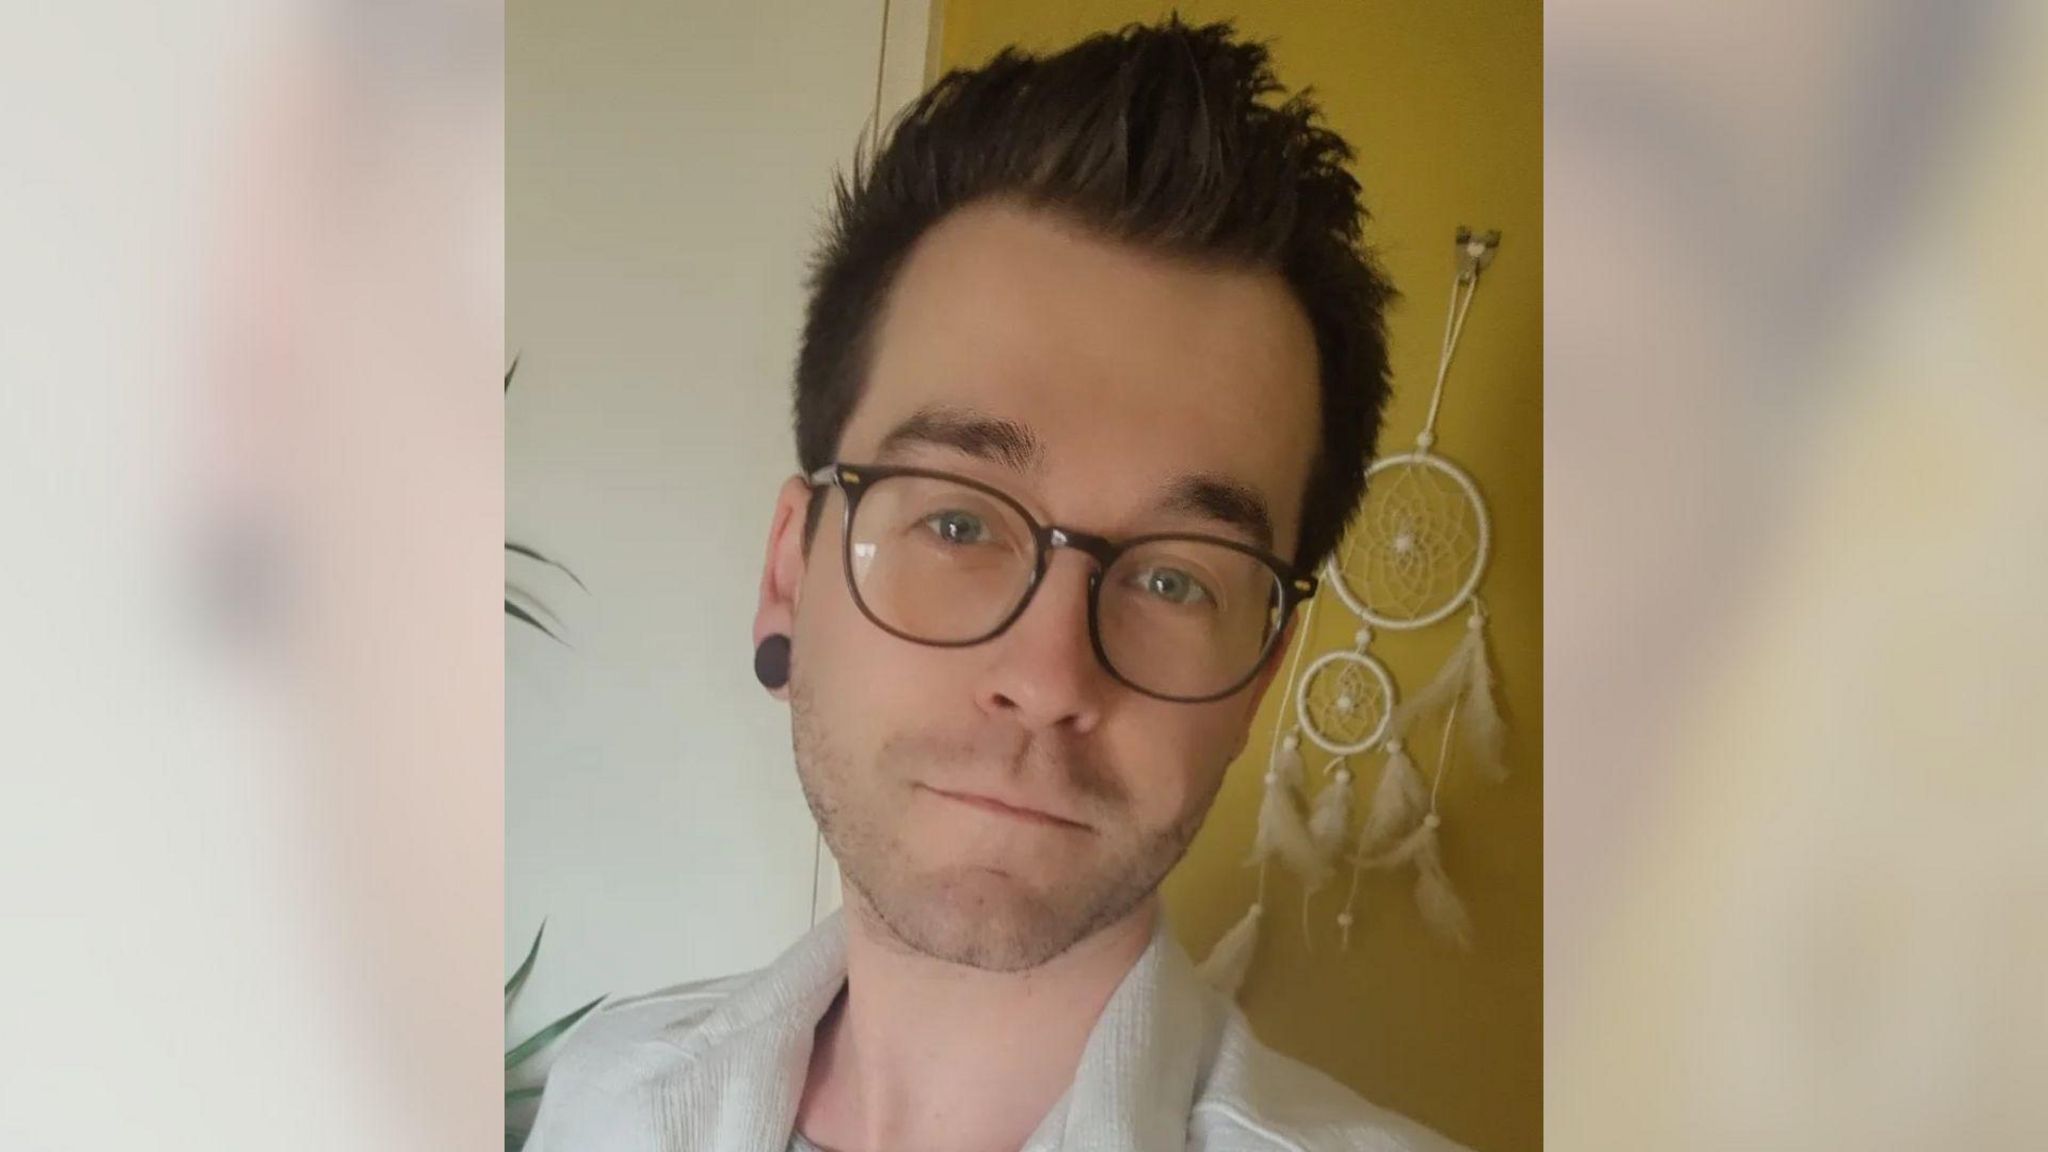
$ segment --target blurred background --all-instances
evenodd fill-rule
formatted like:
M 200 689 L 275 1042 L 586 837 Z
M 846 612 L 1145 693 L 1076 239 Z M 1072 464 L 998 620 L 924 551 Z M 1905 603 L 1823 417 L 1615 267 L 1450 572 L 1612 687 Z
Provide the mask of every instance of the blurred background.
M 2043 670 L 2048 343 L 2029 313 L 2048 239 L 2037 204 L 2046 164 L 2043 5 L 1866 0 L 1700 6 L 1555 0 L 1546 18 L 1546 592 L 1549 786 L 1547 800 L 1546 1139 L 1560 1149 L 2048 1147 L 2048 840 L 2037 817 L 2048 794 L 2033 730 L 2048 689 Z
M 473 3 L 17 4 L 1 15 L 0 500 L 8 533 L 0 738 L 0 981 L 0 1146 L 23 1148 L 483 1147 L 501 1123 L 500 1045 L 585 991 L 570 924 L 553 919 L 519 1020 L 502 1018 L 498 984 L 556 900 L 520 883 L 502 838 L 520 822 L 517 692 L 572 710 L 618 576 L 541 514 L 558 423 L 534 413 L 569 382 L 505 295 L 519 56 L 497 8 Z M 2048 841 L 2032 726 L 2043 692 L 2043 475 L 2048 340 L 2030 313 L 2048 234 L 2032 207 L 2043 183 L 2048 33 L 2039 4 L 1914 0 L 1702 5 L 1551 0 L 1544 12 L 1542 748 L 1504 637 L 1516 777 L 1461 800 L 1471 820 L 1506 818 L 1543 782 L 1543 1141 L 1564 1149 L 2038 1147 L 2048 1142 Z M 1497 839 L 1447 844 L 1484 936 L 1440 988 L 1492 963 L 1513 923 L 1483 896 Z M 874 71 L 819 118 L 815 163 L 759 195 L 810 194 L 874 107 Z M 1246 993 L 1255 1018 L 1285 1027 L 1290 980 L 1332 971 L 1275 936 Z M 1475 308 L 1471 344 L 1503 339 L 1519 231 L 1502 212 L 1503 251 Z M 486 597 L 499 580 L 532 585 L 572 648 L 519 632 Z M 810 918 L 810 864 L 759 900 L 779 933 Z M 502 558 L 508 518 L 589 587 Z M 618 100 L 670 84 L 672 68 L 647 59 L 612 70 Z M 1373 957 L 1431 955 L 1396 929 L 1341 970 L 1369 986 Z M 1006 34 L 1050 41 L 1082 22 L 1047 25 L 939 46 L 972 60 Z M 1519 1113 L 1505 1054 L 1470 1086 Z M 1178 876 L 1174 916 L 1198 948 L 1224 921 L 1194 919 Z M 741 118 L 794 95 L 701 94 Z M 711 8 L 702 45 L 726 57 L 799 50 L 716 39 Z M 1191 861 L 1241 885 L 1226 846 L 1204 841 Z M 880 6 L 859 4 L 857 43 L 880 49 Z M 611 5 L 582 5 L 584 27 L 633 21 Z M 802 812 L 769 796 L 751 815 L 795 822 Z M 740 633 L 704 666 L 745 667 Z M 1439 1121 L 1480 1141 L 1492 1113 Z M 790 284 L 785 271 L 739 269 L 740 284 Z M 1396 196 L 1400 178 L 1364 171 L 1369 195 Z M 1331 19 L 1381 18 L 1374 6 L 1328 5 Z M 1283 75 L 1318 44 L 1279 44 Z M 1411 286 L 1409 325 L 1436 306 Z M 715 940 L 685 961 L 723 967 Z M 504 394 L 509 353 L 532 358 Z
M 0 1148 L 487 1148 L 497 1137 L 503 771 L 501 623 L 488 594 L 502 577 L 503 22 L 489 4 L 202 1 L 192 5 L 7 5 L 0 21 L 0 468 L 7 623 L 0 626 L 0 924 Z

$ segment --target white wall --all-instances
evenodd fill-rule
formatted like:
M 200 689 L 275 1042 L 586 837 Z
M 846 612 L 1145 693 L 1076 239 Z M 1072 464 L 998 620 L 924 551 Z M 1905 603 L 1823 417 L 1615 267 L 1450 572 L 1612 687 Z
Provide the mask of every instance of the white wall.
M 915 93 L 922 77 L 929 3 L 891 0 L 886 58 L 882 1 L 755 0 L 732 4 L 515 0 L 508 13 L 506 82 L 507 354 L 522 357 L 506 412 L 507 533 L 571 565 L 590 591 L 521 560 L 508 573 L 558 612 L 571 647 L 506 624 L 506 965 L 509 972 L 545 915 L 548 942 L 508 1029 L 518 1035 L 600 993 L 624 994 L 762 965 L 814 919 L 815 833 L 792 772 L 786 711 L 752 682 L 749 628 L 772 498 L 795 464 L 788 394 L 801 317 L 803 271 L 835 170 L 849 158 L 878 99 L 891 110 Z

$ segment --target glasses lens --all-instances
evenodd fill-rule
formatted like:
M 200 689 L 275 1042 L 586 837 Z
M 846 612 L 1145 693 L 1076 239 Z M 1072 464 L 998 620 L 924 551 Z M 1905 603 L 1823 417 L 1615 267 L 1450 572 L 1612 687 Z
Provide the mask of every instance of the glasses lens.
M 849 537 L 849 576 L 862 605 L 883 625 L 905 636 L 931 643 L 966 643 L 984 638 L 1001 625 L 1028 592 L 1035 564 L 1035 546 L 1030 526 L 1012 506 L 989 494 L 957 482 L 916 476 L 892 476 L 872 481 L 858 504 Z
M 1208 541 L 1176 538 L 1146 542 L 1122 554 L 1102 579 L 1098 622 L 1105 656 L 1121 677 L 1143 690 L 1172 698 L 1200 698 L 1226 692 L 1253 673 L 1277 625 L 1282 588 L 1281 577 L 1260 558 Z

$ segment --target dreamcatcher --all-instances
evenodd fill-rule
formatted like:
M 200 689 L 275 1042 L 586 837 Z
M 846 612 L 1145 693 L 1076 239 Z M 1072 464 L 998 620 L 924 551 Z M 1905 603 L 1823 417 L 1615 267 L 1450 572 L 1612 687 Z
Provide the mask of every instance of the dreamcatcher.
M 1435 428 L 1448 375 L 1483 270 L 1490 264 L 1500 234 L 1475 235 L 1462 227 L 1456 237 L 1457 264 L 1430 406 L 1412 451 L 1377 462 L 1368 472 L 1367 493 L 1354 528 L 1327 567 L 1328 581 L 1348 607 L 1373 624 L 1396 630 L 1424 629 L 1466 608 L 1465 634 L 1428 686 L 1395 708 L 1385 728 L 1385 760 L 1353 852 L 1350 890 L 1337 922 L 1347 947 L 1361 875 L 1366 871 L 1415 867 L 1414 898 L 1425 921 L 1439 936 L 1469 947 L 1471 922 L 1443 867 L 1439 844 L 1441 787 L 1451 767 L 1453 733 L 1477 768 L 1492 780 L 1502 778 L 1505 729 L 1496 704 L 1494 675 L 1486 649 L 1486 610 L 1475 593 L 1490 558 L 1490 521 L 1478 487 L 1464 470 L 1435 451 Z M 1420 718 L 1441 712 L 1444 720 L 1434 774 L 1426 786 L 1408 747 Z
M 1265 907 L 1267 868 L 1277 859 L 1303 880 L 1305 926 L 1309 899 L 1334 876 L 1349 828 L 1354 796 L 1349 758 L 1380 748 L 1385 753 L 1363 824 L 1353 844 L 1349 890 L 1336 922 L 1347 948 L 1363 872 L 1414 867 L 1414 898 L 1426 924 L 1441 937 L 1469 947 L 1471 923 L 1441 863 L 1438 798 L 1451 763 L 1453 735 L 1486 776 L 1500 778 L 1505 730 L 1495 702 L 1493 673 L 1486 651 L 1486 612 L 1476 593 L 1490 557 L 1490 521 L 1478 487 L 1464 470 L 1435 451 L 1435 427 L 1448 374 L 1482 272 L 1491 262 L 1500 234 L 1458 229 L 1457 263 L 1430 407 L 1412 451 L 1380 460 L 1368 470 L 1366 493 L 1351 532 L 1326 567 L 1325 582 L 1345 606 L 1365 621 L 1350 650 L 1323 654 L 1297 679 L 1317 606 L 1311 601 L 1284 688 L 1294 693 L 1294 726 L 1282 737 L 1278 721 L 1250 863 L 1259 866 L 1258 897 L 1246 915 L 1217 944 L 1201 969 L 1212 984 L 1234 996 L 1250 965 Z M 1402 702 L 1386 669 L 1369 651 L 1373 627 L 1414 631 L 1437 623 L 1466 608 L 1466 633 L 1429 686 Z M 1440 712 L 1444 722 L 1435 771 L 1426 782 L 1407 745 L 1419 719 Z M 1303 735 L 1332 756 L 1313 802 L 1307 795 L 1307 772 L 1300 750 Z

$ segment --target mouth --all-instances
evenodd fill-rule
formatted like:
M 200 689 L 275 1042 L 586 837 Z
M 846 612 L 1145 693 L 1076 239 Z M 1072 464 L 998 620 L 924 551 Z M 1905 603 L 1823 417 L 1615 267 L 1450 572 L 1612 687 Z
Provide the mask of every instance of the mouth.
M 948 800 L 1012 819 L 1052 827 L 1085 831 L 1089 826 L 1038 809 L 1019 806 L 977 794 L 951 791 L 920 784 L 916 786 Z

